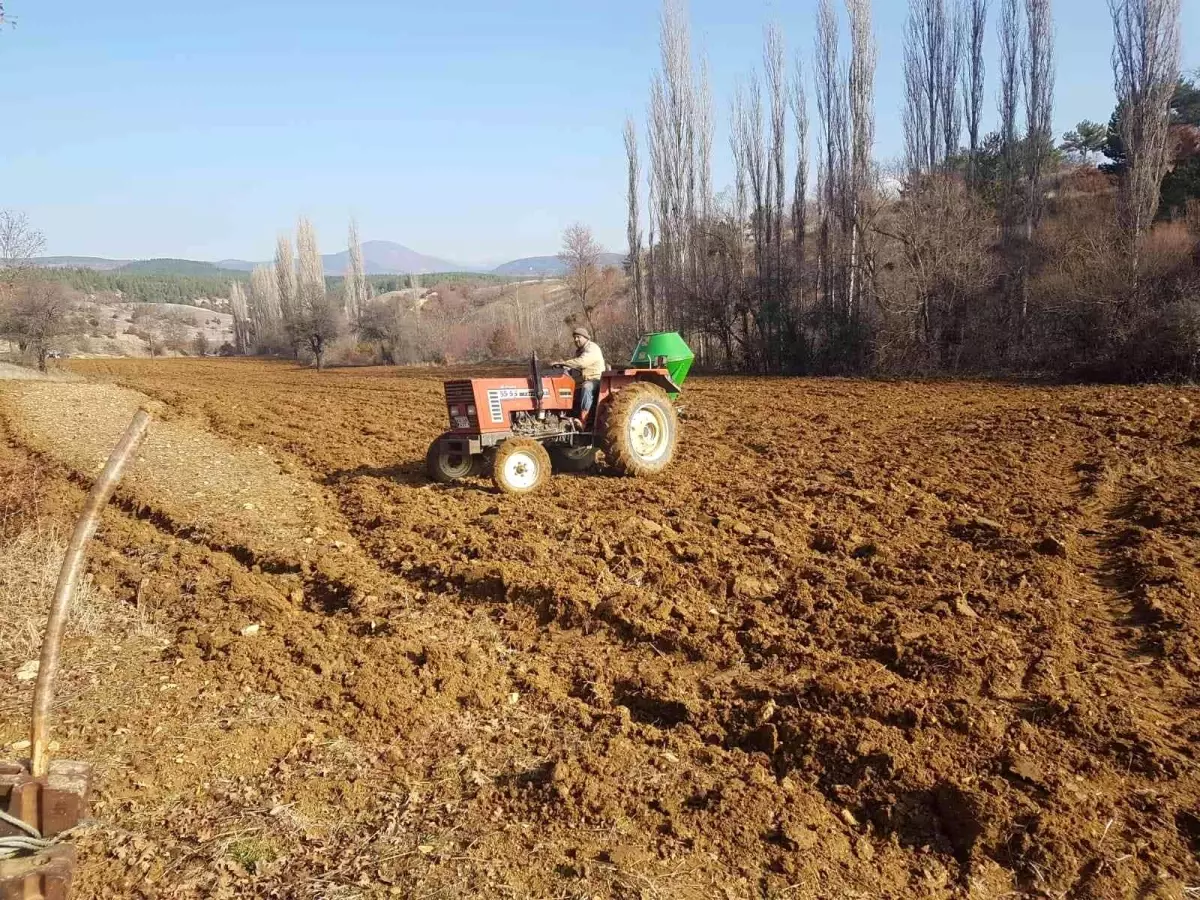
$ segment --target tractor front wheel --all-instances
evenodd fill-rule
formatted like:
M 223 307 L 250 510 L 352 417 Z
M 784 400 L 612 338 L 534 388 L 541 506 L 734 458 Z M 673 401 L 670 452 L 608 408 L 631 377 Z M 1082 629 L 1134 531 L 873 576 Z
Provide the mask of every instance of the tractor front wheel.
M 621 390 L 612 398 L 606 414 L 603 435 L 603 448 L 609 464 L 620 474 L 640 477 L 655 475 L 666 469 L 674 458 L 679 432 L 678 418 L 671 399 L 663 389 L 655 385 L 642 383 L 632 385 Z
M 546 448 L 538 441 L 528 438 L 511 438 L 503 443 L 496 452 L 493 467 L 493 481 L 499 490 L 509 495 L 521 495 L 533 493 L 542 487 L 551 477 L 551 460 Z
M 480 461 L 478 457 L 449 449 L 439 437 L 430 445 L 426 457 L 426 467 L 428 476 L 437 483 L 447 484 L 475 474 L 479 474 Z

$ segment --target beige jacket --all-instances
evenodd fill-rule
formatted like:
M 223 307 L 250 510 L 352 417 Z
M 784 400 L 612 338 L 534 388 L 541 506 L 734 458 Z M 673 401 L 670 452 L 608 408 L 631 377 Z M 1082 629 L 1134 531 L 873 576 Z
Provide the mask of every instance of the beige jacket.
M 600 347 L 594 341 L 588 341 L 578 355 L 572 358 L 562 361 L 556 364 L 581 370 L 581 380 L 586 381 L 597 380 L 606 369 L 606 364 Z

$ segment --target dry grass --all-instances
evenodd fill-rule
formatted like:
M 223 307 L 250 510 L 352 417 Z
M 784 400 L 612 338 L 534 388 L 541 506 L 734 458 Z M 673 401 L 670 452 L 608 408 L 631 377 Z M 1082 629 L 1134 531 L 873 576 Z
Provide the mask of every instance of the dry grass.
M 30 456 L 0 457 L 0 542 L 5 542 L 23 530 L 41 519 L 43 495 L 44 471 L 42 466 Z
M 0 630 L 0 670 L 10 670 L 38 657 L 50 600 L 53 594 L 66 548 L 66 536 L 54 527 L 41 526 L 27 529 L 0 543 L 0 609 L 8 626 Z M 94 588 L 90 576 L 84 576 L 78 585 L 68 621 L 68 633 L 73 636 L 95 637 L 101 634 L 117 636 L 153 636 L 154 627 L 145 620 L 140 611 Z

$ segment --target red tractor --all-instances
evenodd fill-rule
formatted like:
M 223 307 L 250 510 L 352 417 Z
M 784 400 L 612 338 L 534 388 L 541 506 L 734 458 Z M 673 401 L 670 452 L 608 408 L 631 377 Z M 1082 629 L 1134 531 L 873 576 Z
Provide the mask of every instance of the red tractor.
M 436 482 L 449 483 L 468 476 L 483 474 L 489 465 L 495 485 L 506 494 L 526 494 L 537 490 L 548 481 L 552 468 L 575 473 L 594 466 L 598 450 L 603 450 L 608 464 L 621 475 L 650 476 L 667 469 L 674 457 L 680 429 L 673 401 L 691 364 L 691 354 L 677 335 L 671 335 L 686 352 L 686 360 L 648 354 L 662 342 L 663 335 L 650 335 L 642 342 L 630 368 L 603 372 L 597 399 L 590 416 L 577 413 L 576 382 L 569 370 L 559 367 L 542 368 L 535 353 L 528 377 L 482 378 L 447 381 L 444 388 L 451 428 L 431 443 L 426 459 L 427 472 Z

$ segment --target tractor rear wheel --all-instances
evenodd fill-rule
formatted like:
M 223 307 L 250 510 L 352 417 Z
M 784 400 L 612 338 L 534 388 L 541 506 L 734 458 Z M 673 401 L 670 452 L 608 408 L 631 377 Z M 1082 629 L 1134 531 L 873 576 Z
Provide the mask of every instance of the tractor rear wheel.
M 591 446 L 568 447 L 564 446 L 552 446 L 550 450 L 551 459 L 555 470 L 568 473 L 575 473 L 587 471 L 595 466 L 598 448 Z
M 679 428 L 677 413 L 670 398 L 664 390 L 656 385 L 641 383 L 624 388 L 613 397 L 606 413 L 603 434 L 603 448 L 609 464 L 620 474 L 640 477 L 658 474 L 667 468 L 673 460 L 678 440 Z
M 480 459 L 472 455 L 450 450 L 439 438 L 432 443 L 427 451 L 426 464 L 427 473 L 431 479 L 439 483 L 447 484 L 475 474 L 479 474 Z
M 546 448 L 539 442 L 530 438 L 511 438 L 503 443 L 496 452 L 493 467 L 493 481 L 502 492 L 513 495 L 522 495 L 535 492 L 547 482 L 551 475 L 551 460 Z

